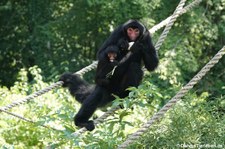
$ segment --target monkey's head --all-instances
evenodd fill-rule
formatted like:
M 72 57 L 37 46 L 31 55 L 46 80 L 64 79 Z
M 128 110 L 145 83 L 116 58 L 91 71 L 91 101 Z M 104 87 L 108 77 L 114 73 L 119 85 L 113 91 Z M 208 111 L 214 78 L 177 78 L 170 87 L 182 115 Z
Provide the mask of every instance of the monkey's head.
M 119 48 L 116 46 L 109 46 L 107 49 L 107 56 L 110 62 L 114 62 L 116 60 L 118 52 L 119 52 Z
M 136 41 L 142 36 L 145 31 L 145 29 L 144 25 L 139 22 L 136 20 L 130 20 L 126 22 L 123 27 L 125 36 L 127 37 L 128 41 L 132 42 Z

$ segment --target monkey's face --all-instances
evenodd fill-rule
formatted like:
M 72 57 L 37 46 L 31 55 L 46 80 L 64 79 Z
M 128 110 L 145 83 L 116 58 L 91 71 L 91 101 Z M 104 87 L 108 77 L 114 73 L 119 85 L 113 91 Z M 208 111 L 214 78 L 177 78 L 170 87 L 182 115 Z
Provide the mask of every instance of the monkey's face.
M 133 28 L 129 27 L 127 30 L 127 34 L 131 42 L 132 41 L 137 41 L 135 40 L 139 37 L 140 33 L 140 30 L 137 28 Z
M 108 55 L 109 60 L 112 62 L 116 59 L 117 55 L 117 53 L 113 52 L 109 52 Z

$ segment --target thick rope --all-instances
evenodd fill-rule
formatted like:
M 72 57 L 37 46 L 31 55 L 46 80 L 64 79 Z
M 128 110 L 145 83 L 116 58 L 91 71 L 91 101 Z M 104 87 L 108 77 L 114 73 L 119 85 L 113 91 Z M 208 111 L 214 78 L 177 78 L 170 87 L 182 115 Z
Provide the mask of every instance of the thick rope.
M 168 23 L 167 23 L 165 28 L 164 29 L 157 42 L 155 46 L 155 48 L 158 55 L 158 50 L 159 50 L 161 46 L 168 34 L 174 23 L 181 12 L 181 9 L 182 11 L 184 5 L 185 5 L 186 0 L 181 0 L 177 6 L 174 12 L 170 18 Z M 121 148 L 125 148 L 132 142 L 126 142 L 120 146 L 118 147 Z
M 53 84 L 48 87 L 45 88 L 30 95 L 23 99 L 19 100 L 16 101 L 4 107 L 1 107 L 1 109 L 8 110 L 18 105 L 23 104 L 26 102 L 30 101 L 30 100 L 35 98 L 41 95 L 46 93 L 55 88 L 60 87 L 63 83 L 64 82 L 60 81 Z M 171 16 L 169 17 L 158 24 L 154 26 L 149 30 L 151 34 L 153 34 L 158 30 L 165 26 L 170 21 L 171 17 Z M 96 61 L 94 62 L 88 66 L 84 68 L 79 71 L 75 72 L 77 73 L 75 74 L 82 75 L 91 70 L 96 68 L 98 62 Z M 180 11 L 179 16 L 185 13 L 190 10 L 194 7 L 198 5 L 202 0 L 196 0 L 184 8 Z
M 18 105 L 20 105 L 29 101 L 32 99 L 52 90 L 53 89 L 58 87 L 62 85 L 63 83 L 63 81 L 59 81 L 47 87 L 46 88 L 36 92 L 28 96 L 23 99 L 16 101 L 4 107 L 1 107 L 1 109 L 6 110 L 8 110 Z M 79 71 L 78 71 L 74 74 L 82 75 L 91 70 L 95 68 L 96 68 L 97 64 L 97 61 L 94 62 L 88 66 L 84 68 Z
M 219 61 L 225 53 L 225 46 L 206 64 L 200 71 L 199 71 L 197 75 L 196 75 L 191 79 L 189 83 L 188 83 L 172 98 L 167 104 L 163 106 L 163 108 L 150 119 L 147 123 L 142 126 L 143 127 L 128 137 L 126 141 L 117 148 L 120 149 L 124 149 L 126 148 L 135 141 L 152 126 L 153 123 L 157 121 L 164 116 L 165 113 L 171 108 L 179 101 L 180 101 L 183 96 L 191 89 L 192 89 L 194 85 L 198 83 L 214 65 L 219 62 Z
M 8 110 L 18 105 L 20 105 L 29 101 L 32 99 L 34 99 L 34 98 L 39 96 L 57 87 L 62 85 L 63 83 L 64 82 L 60 81 L 58 82 L 57 82 L 48 87 L 45 88 L 45 89 L 35 92 L 32 94 L 28 96 L 23 99 L 13 102 L 10 104 L 4 107 L 1 107 L 1 109 L 6 110 Z
M 24 103 L 49 91 L 62 85 L 64 83 L 61 81 L 59 81 L 46 88 L 32 94 L 21 100 L 19 100 L 15 102 L 11 103 L 11 104 L 1 108 L 0 112 L 3 112 L 8 113 L 4 111 L 7 110 L 8 110 L 16 106 Z M 114 113 L 120 107 L 115 107 L 117 108 L 113 108 L 108 111 L 103 115 L 96 120 L 95 125 L 101 122 L 110 115 Z M 156 25 L 149 30 L 151 34 L 153 34 L 158 30 L 167 24 L 171 17 L 168 17 L 168 18 L 157 25 Z M 82 75 L 87 72 L 97 67 L 97 61 L 93 62 L 93 63 L 77 72 L 75 74 Z M 185 13 L 191 9 L 199 4 L 202 0 L 196 0 L 190 4 L 180 11 L 179 16 Z M 75 134 L 79 134 L 84 132 L 87 131 L 84 127 L 77 132 L 72 133 Z M 12 112 L 11 116 L 13 114 Z
M 119 109 L 121 108 L 118 106 L 114 108 L 112 108 L 106 112 L 100 117 L 95 120 L 94 121 L 95 126 L 96 125 L 100 123 L 104 122 L 105 119 L 109 116 L 113 114 L 115 114 L 113 113 Z M 71 134 L 71 135 L 76 136 L 80 135 L 81 134 L 82 134 L 88 130 L 86 128 L 82 128 L 77 131 Z
M 84 68 L 79 71 L 76 72 L 76 74 L 81 75 L 81 76 L 85 74 L 85 73 L 90 71 L 96 68 L 98 63 L 98 61 L 94 61 L 93 63 L 88 66 Z
M 177 15 L 181 12 L 179 11 L 183 9 L 182 8 L 184 5 L 186 0 L 181 0 L 176 9 L 170 20 L 167 25 L 160 37 L 157 43 L 156 44 L 160 41 L 161 45 L 162 43 L 166 37 L 168 33 L 176 19 L 179 15 Z M 114 113 L 118 108 L 119 110 L 119 106 L 115 108 L 114 108 L 109 111 L 105 112 L 105 114 L 101 117 L 100 117 L 96 120 L 95 125 L 97 125 L 99 123 L 104 121 L 104 119 L 105 119 L 110 115 Z M 76 136 L 88 130 L 85 128 L 81 128 L 83 129 L 80 129 L 76 132 L 75 132 L 71 134 Z M 157 51 L 160 47 L 158 44 L 158 48 Z
M 177 18 L 181 12 L 182 9 L 185 4 L 186 0 L 181 0 L 170 19 L 168 24 L 166 26 L 163 32 L 160 36 L 155 46 L 156 51 L 157 51 L 159 50 L 161 46 L 168 34 L 170 30 Z
M 35 124 L 38 122 L 33 121 L 23 117 L 23 116 L 18 115 L 10 112 L 3 109 L 0 109 L 0 111 L 6 113 L 10 115 L 18 118 L 24 121 L 29 122 Z M 52 127 L 41 124 L 42 125 L 38 125 L 49 129 L 50 128 L 54 130 L 60 131 L 59 130 Z
M 180 16 L 189 11 L 198 5 L 203 1 L 201 0 L 196 0 L 194 1 L 187 6 L 186 6 L 180 11 L 181 12 L 177 14 Z M 152 34 L 153 34 L 157 31 L 163 27 L 167 24 L 168 24 L 168 23 L 170 20 L 172 16 L 169 17 L 162 21 L 158 24 L 153 27 L 148 31 Z

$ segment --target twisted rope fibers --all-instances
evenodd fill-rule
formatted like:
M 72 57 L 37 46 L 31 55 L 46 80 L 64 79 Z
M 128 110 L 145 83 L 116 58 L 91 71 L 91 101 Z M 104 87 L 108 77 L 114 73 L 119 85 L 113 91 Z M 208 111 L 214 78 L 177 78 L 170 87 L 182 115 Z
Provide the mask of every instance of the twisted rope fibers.
M 34 98 L 46 93 L 47 92 L 62 85 L 64 83 L 61 81 L 54 83 L 48 87 L 45 88 L 39 91 L 35 92 L 32 94 L 24 98 L 25 99 L 18 100 L 4 107 L 1 107 L 1 109 L 8 110 L 14 107 L 25 103 L 26 102 L 27 102 Z M 171 18 L 171 16 L 169 17 L 158 24 L 154 26 L 149 30 L 151 34 L 154 34 L 156 31 L 160 29 L 168 23 Z M 93 62 L 93 63 L 77 72 L 75 74 L 82 75 L 91 70 L 96 68 L 98 63 L 97 61 Z M 185 13 L 191 9 L 199 4 L 202 0 L 196 0 L 190 4 L 180 11 L 179 16 Z
M 167 35 L 169 32 L 169 31 L 176 20 L 176 19 L 179 15 L 178 14 L 182 9 L 184 5 L 186 0 L 181 0 L 176 9 L 174 13 L 171 18 L 171 19 L 166 26 L 157 43 L 156 42 L 157 49 L 155 50 L 159 50 L 159 49 L 162 44 L 162 43 L 167 36 Z M 85 128 L 81 128 L 83 129 L 80 129 L 76 132 L 75 132 L 71 134 L 76 136 L 88 130 Z M 110 115 L 114 113 L 118 108 L 119 110 L 119 107 L 114 108 L 116 109 L 112 109 L 112 111 L 107 111 L 105 114 L 107 116 L 109 116 L 108 113 L 109 112 Z M 104 117 L 99 117 L 96 122 L 95 125 L 99 123 L 97 122 L 100 122 L 105 121 L 103 120 L 106 118 L 108 118 L 104 116 Z M 101 119 L 103 118 L 104 118 L 104 119 Z
M 14 113 L 12 113 L 3 109 L 0 109 L 0 111 L 6 113 L 10 115 L 18 118 L 24 121 L 29 122 L 31 123 L 36 124 L 36 122 L 28 119 L 24 117 Z M 46 128 L 50 128 L 54 130 L 59 131 L 58 129 L 53 128 L 53 127 L 42 124 L 40 124 L 38 125 Z
M 215 64 L 219 62 L 219 61 L 225 53 L 225 46 L 205 65 L 186 85 L 164 106 L 163 107 L 160 111 L 153 115 L 153 117 L 137 131 L 128 137 L 126 141 L 119 146 L 118 149 L 124 149 L 126 148 L 132 143 L 136 140 L 151 127 L 153 123 L 157 121 L 164 116 L 165 113 L 171 108 L 179 101 L 180 101 L 183 96 L 191 89 L 192 89 L 194 85 L 198 83 L 202 78 L 202 77 L 206 75 L 207 71 L 208 73 L 212 67 L 214 67 Z
M 7 106 L 0 108 L 0 111 L 3 112 L 7 113 L 14 116 L 26 121 L 29 122 L 35 123 L 34 121 L 30 120 L 27 119 L 12 113 L 5 111 L 12 108 L 16 106 L 24 103 L 49 91 L 53 89 L 62 85 L 64 83 L 61 81 L 59 81 L 44 89 L 34 93 L 21 100 L 14 102 Z M 99 123 L 104 121 L 108 116 L 112 114 L 117 110 L 120 108 L 118 107 L 114 108 L 113 108 L 108 111 L 100 117 L 94 121 L 95 125 Z M 168 22 L 171 18 L 171 16 L 169 17 L 157 25 L 154 26 L 149 30 L 151 34 L 153 34 L 158 30 L 167 24 Z M 191 9 L 199 4 L 202 0 L 196 0 L 190 4 L 183 9 L 179 12 L 178 11 L 179 16 L 185 13 Z M 98 62 L 96 60 L 95 62 L 75 73 L 81 75 L 82 75 L 91 70 L 95 68 L 96 68 Z M 87 131 L 86 128 L 83 128 L 72 134 L 74 135 L 79 134 L 84 132 Z M 163 38 L 165 39 L 165 35 Z M 49 127 L 47 126 L 46 126 L 47 128 Z
M 58 87 L 62 85 L 63 83 L 63 81 L 59 81 L 55 83 L 54 83 L 51 85 L 47 87 L 46 88 L 36 92 L 28 96 L 23 99 L 16 101 L 4 107 L 1 107 L 1 109 L 6 110 L 8 110 L 18 105 L 20 105 L 29 101 L 32 99 L 52 90 L 53 89 Z M 88 66 L 84 68 L 79 71 L 78 71 L 74 74 L 82 75 L 91 70 L 95 68 L 96 68 L 97 64 L 97 61 L 94 62 Z
M 180 13 L 177 14 L 180 16 L 189 11 L 198 5 L 203 1 L 201 0 L 196 0 L 194 1 L 188 5 L 183 8 L 180 12 Z M 170 20 L 172 16 L 169 17 L 162 21 L 158 24 L 152 27 L 149 31 L 152 35 L 153 34 L 157 31 L 163 27 L 167 24 L 168 24 L 168 23 Z
M 163 32 L 160 36 L 155 46 L 156 51 L 158 52 L 158 50 L 159 50 L 161 46 L 168 34 L 174 23 L 178 17 L 181 12 L 182 9 L 185 4 L 186 0 L 181 0 L 170 19 Z

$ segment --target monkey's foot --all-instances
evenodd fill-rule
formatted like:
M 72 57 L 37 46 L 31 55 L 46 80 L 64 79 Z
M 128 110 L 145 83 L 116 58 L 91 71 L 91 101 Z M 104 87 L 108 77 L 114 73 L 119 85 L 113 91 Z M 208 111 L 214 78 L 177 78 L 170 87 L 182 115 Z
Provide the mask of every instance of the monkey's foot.
M 95 126 L 93 121 L 89 121 L 85 122 L 81 122 L 74 124 L 77 126 L 83 128 L 81 127 L 85 127 L 88 131 L 91 131 L 95 129 Z

